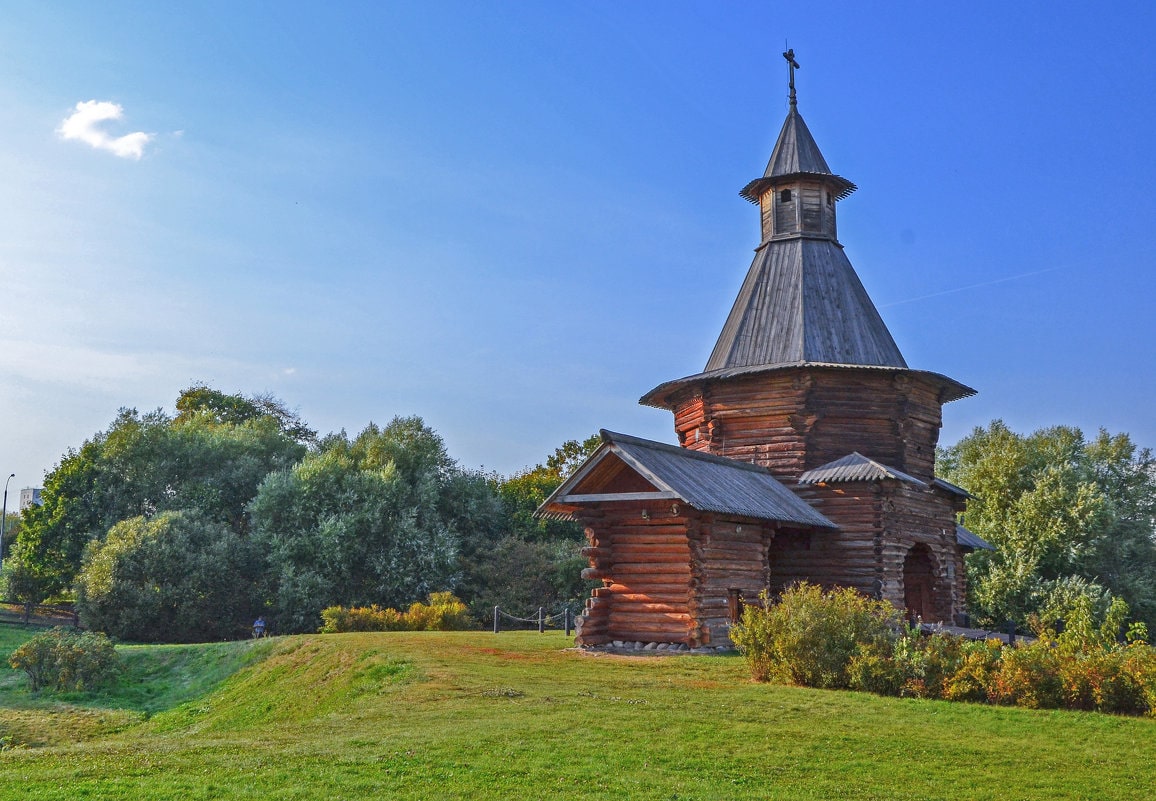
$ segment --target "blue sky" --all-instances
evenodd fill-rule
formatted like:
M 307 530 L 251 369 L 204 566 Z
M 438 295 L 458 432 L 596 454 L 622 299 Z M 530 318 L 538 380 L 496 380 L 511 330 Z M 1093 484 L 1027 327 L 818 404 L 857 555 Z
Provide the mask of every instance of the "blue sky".
M 1156 446 L 1154 359 L 1156 50 L 1152 4 L 976 3 L 352 3 L 104 3 L 12 3 L 0 21 L 0 471 L 17 473 L 13 486 L 37 485 L 64 452 L 108 425 L 119 407 L 170 408 L 181 389 L 201 380 L 228 392 L 272 392 L 324 432 L 417 413 L 440 432 L 461 464 L 510 472 L 538 462 L 560 442 L 607 428 L 672 442 L 671 416 L 635 403 L 653 385 L 701 370 L 743 279 L 758 238 L 757 214 L 737 191 L 762 172 L 787 108 L 784 41 L 799 55 L 799 107 L 833 170 L 861 187 L 840 206 L 840 239 L 910 365 L 950 375 L 980 392 L 945 408 L 944 445 L 998 416 L 1020 431 L 1060 423 L 1128 432 L 1142 445 Z

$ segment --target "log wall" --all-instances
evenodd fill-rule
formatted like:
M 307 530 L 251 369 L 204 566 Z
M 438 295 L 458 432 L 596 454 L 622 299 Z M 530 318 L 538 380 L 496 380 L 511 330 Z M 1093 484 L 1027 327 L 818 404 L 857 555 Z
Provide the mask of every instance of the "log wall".
M 955 541 L 955 500 L 945 493 L 896 481 L 795 486 L 801 496 L 841 528 L 837 531 L 781 531 L 769 547 L 769 588 L 774 594 L 794 582 L 805 580 L 825 586 L 849 586 L 904 608 L 904 563 L 910 550 L 919 543 L 928 546 L 933 558 L 935 621 L 952 623 L 966 608 L 966 575 L 962 553 Z
M 578 644 L 597 645 L 617 640 L 682 643 L 692 646 L 729 644 L 730 601 L 736 591 L 750 600 L 766 587 L 775 592 L 804 579 L 825 586 L 848 586 L 904 606 L 903 564 L 913 546 L 926 545 L 932 557 L 934 615 L 948 623 L 965 608 L 966 588 L 962 554 L 955 541 L 955 515 L 961 500 L 940 490 L 897 481 L 843 483 L 837 486 L 797 484 L 798 475 L 855 451 L 930 483 L 934 475 L 934 454 L 941 423 L 940 388 L 932 377 L 884 370 L 809 367 L 701 383 L 672 398 L 676 432 L 683 447 L 762 465 L 839 527 L 838 531 L 783 529 L 766 521 L 704 514 L 669 502 L 604 502 L 585 507 L 576 514 L 586 528 L 590 566 L 582 576 L 604 582 L 592 594 L 580 623 Z
M 672 398 L 676 434 L 684 447 L 763 465 L 789 484 L 802 473 L 855 451 L 929 482 L 934 473 L 934 453 L 942 421 L 938 386 L 926 376 L 867 369 L 839 368 L 803 368 L 703 383 Z
M 772 525 L 748 518 L 706 516 L 684 506 L 673 512 L 671 504 L 651 503 L 646 505 L 604 503 L 579 512 L 589 544 L 583 551 L 591 566 L 583 572 L 583 578 L 602 580 L 603 586 L 594 590 L 579 621 L 578 645 L 597 645 L 618 641 L 686 643 L 689 647 L 731 644 L 727 632 L 732 612 L 730 601 L 733 590 L 751 600 L 768 585 L 768 546 L 775 533 Z
M 732 599 L 736 597 L 753 601 L 769 583 L 769 547 L 775 533 L 771 524 L 746 518 L 703 516 L 698 522 L 691 537 L 692 569 L 692 611 L 697 627 L 694 645 L 730 645 L 729 628 L 732 617 Z
M 966 611 L 966 573 L 962 552 L 955 539 L 955 500 L 945 493 L 896 482 L 887 489 L 884 504 L 884 533 L 885 549 L 883 555 L 885 576 L 884 597 L 899 606 L 903 606 L 904 595 L 902 578 L 905 559 L 912 548 L 920 544 L 927 546 L 933 558 L 934 602 L 937 622 L 953 623 L 956 616 Z
M 779 548 L 772 548 L 772 589 L 780 590 L 789 583 L 803 579 L 826 586 L 851 586 L 868 595 L 878 596 L 879 583 L 886 580 L 881 559 L 884 548 L 884 505 L 883 488 L 878 482 L 845 484 L 838 487 L 807 485 L 794 487 L 799 495 L 839 527 L 838 531 L 816 531 L 806 538 L 806 547 L 790 548 L 785 540 Z M 793 539 L 802 539 L 800 534 Z
M 618 640 L 650 642 L 690 642 L 693 625 L 691 614 L 691 551 L 688 536 L 691 520 L 686 514 L 694 512 L 668 503 L 633 504 L 607 503 L 578 512 L 589 544 L 583 553 L 590 561 L 590 567 L 583 572 L 583 578 L 602 580 L 603 587 L 595 589 L 579 622 L 577 644 L 596 645 Z

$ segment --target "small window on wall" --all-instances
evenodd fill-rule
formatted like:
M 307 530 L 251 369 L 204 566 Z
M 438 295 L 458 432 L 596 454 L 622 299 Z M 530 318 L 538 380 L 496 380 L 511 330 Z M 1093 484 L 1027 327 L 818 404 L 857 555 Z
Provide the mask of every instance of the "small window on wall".
M 792 201 L 792 193 L 791 189 L 783 189 L 780 193 L 780 202 L 786 203 Z
M 736 624 L 742 622 L 744 607 L 744 601 L 742 595 L 742 590 L 738 588 L 728 588 L 728 597 L 727 601 L 728 607 L 728 619 L 731 624 Z
M 828 207 L 833 206 L 833 197 L 831 193 L 827 191 L 826 196 L 826 202 Z

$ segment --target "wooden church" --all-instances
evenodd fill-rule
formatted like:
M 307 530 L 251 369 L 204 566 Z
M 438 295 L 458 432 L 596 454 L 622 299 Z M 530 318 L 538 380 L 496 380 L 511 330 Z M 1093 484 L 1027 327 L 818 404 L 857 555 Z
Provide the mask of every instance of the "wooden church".
M 621 641 L 704 647 L 729 645 L 728 627 L 740 612 L 742 601 L 800 580 L 851 587 L 889 601 L 926 621 L 956 622 L 965 610 L 964 552 L 989 545 L 955 523 L 969 495 L 934 474 L 942 406 L 976 391 L 942 374 L 909 368 L 837 239 L 836 206 L 857 187 L 830 170 L 796 106 L 793 51 L 789 51 L 791 104 L 765 173 L 740 191 L 760 211 L 761 243 L 704 371 L 658 385 L 642 397 L 640 403 L 672 411 L 679 447 L 604 431 L 600 448 L 541 506 L 540 513 L 580 521 L 588 538 L 586 578 L 600 580 L 580 620 L 578 644 L 597 645 Z

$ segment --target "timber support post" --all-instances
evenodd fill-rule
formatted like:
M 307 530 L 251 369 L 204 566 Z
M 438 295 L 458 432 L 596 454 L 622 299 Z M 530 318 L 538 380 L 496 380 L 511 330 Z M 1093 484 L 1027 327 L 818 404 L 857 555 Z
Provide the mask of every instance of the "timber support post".
M 545 618 L 544 607 L 539 607 L 538 614 L 538 629 L 539 633 L 544 633 L 545 629 Z
M 498 634 L 500 630 L 499 615 L 500 617 L 500 610 L 499 606 L 495 606 L 493 612 L 494 612 L 493 629 L 494 634 Z

